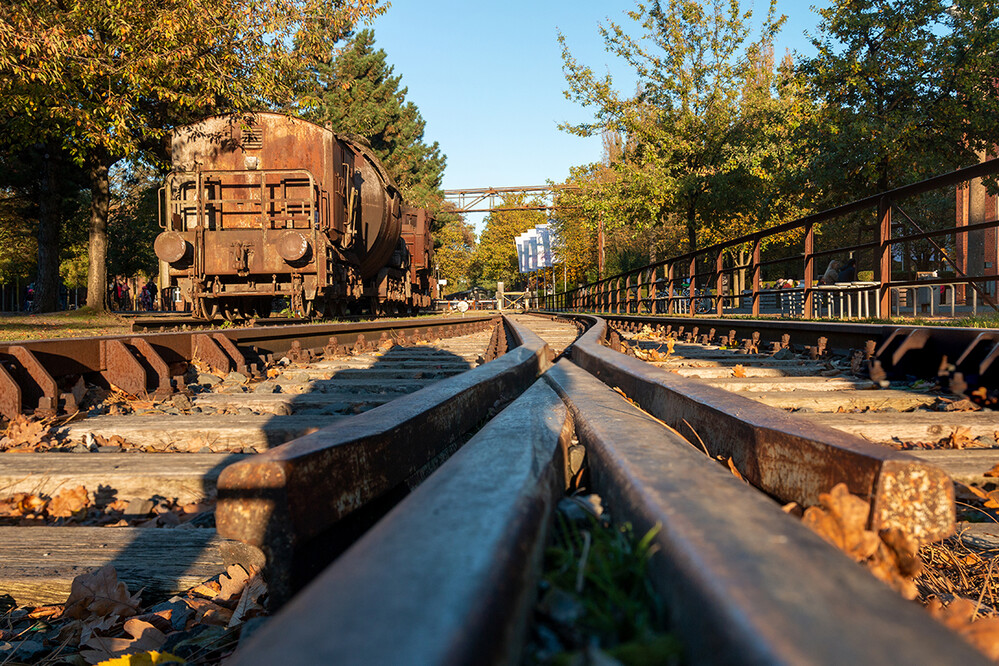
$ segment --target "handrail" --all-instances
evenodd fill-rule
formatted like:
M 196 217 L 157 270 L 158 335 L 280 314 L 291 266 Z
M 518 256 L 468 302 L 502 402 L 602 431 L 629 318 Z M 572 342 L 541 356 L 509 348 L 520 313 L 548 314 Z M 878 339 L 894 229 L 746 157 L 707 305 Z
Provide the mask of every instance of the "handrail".
M 659 261 L 562 292 L 545 296 L 542 302 L 547 309 L 555 310 L 629 312 L 652 312 L 664 302 L 671 313 L 676 305 L 686 301 L 685 311 L 696 314 L 695 302 L 706 297 L 712 301 L 714 314 L 722 315 L 726 301 L 740 303 L 744 299 L 751 301 L 752 315 L 760 315 L 760 296 L 770 292 L 761 289 L 762 267 L 801 261 L 804 266 L 804 284 L 796 289 L 803 291 L 804 300 L 801 316 L 809 319 L 814 314 L 816 290 L 816 259 L 858 251 L 875 251 L 876 286 L 868 287 L 872 291 L 877 290 L 876 306 L 879 313 L 888 313 L 891 306 L 891 289 L 908 283 L 891 279 L 892 247 L 901 244 L 936 237 L 971 233 L 999 227 L 999 220 L 960 225 L 929 231 L 918 229 L 919 233 L 894 236 L 905 224 L 891 223 L 897 200 L 999 173 L 999 159 L 991 159 L 978 164 L 812 214 L 762 230 Z M 815 249 L 815 225 L 832 219 L 876 207 L 878 215 L 878 236 L 875 240 L 829 249 Z M 804 252 L 787 257 L 763 260 L 760 255 L 762 240 L 797 230 L 804 230 Z M 751 272 L 752 289 L 743 294 L 723 294 L 723 276 L 747 269 Z M 752 245 L 749 263 L 726 267 L 723 254 L 727 249 Z M 978 282 L 999 282 L 999 275 L 983 275 L 944 280 L 948 282 L 964 282 L 972 289 Z M 964 287 L 960 287 L 960 298 L 964 298 Z M 702 293 L 705 288 L 715 293 Z

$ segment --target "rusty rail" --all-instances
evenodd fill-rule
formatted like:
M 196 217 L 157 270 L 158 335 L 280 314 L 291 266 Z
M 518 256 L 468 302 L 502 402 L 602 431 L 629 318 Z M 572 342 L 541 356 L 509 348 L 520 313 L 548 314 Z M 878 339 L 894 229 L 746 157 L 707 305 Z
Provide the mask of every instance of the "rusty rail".
M 617 522 L 631 521 L 638 534 L 657 529 L 650 567 L 652 583 L 669 605 L 671 623 L 692 663 L 873 663 L 901 661 L 918 664 L 949 662 L 985 663 L 984 657 L 914 604 L 907 602 L 779 508 L 773 500 L 740 481 L 669 428 L 643 412 L 580 367 L 563 358 L 347 550 L 235 653 L 234 664 L 391 663 L 464 664 L 517 662 L 539 573 L 539 560 L 559 492 L 567 486 L 566 449 L 574 436 L 583 447 L 592 487 L 608 502 Z M 628 358 L 599 344 L 606 329 L 601 319 L 585 318 L 592 328 L 574 347 L 574 357 L 594 356 L 633 371 Z
M 259 551 L 258 561 L 265 563 L 271 603 L 281 604 L 375 522 L 460 446 L 460 437 L 482 421 L 493 408 L 519 395 L 550 365 L 551 355 L 547 345 L 531 332 L 506 322 L 516 346 L 494 361 L 429 386 L 374 409 L 225 468 L 218 480 L 219 501 L 216 519 L 220 535 L 240 541 Z
M 712 456 L 730 457 L 743 476 L 758 488 L 784 502 L 797 502 L 804 507 L 817 504 L 818 496 L 840 482 L 846 482 L 851 492 L 870 502 L 872 529 L 896 527 L 920 541 L 940 539 L 953 533 L 955 525 L 954 485 L 945 473 L 906 454 L 889 450 L 832 428 L 803 423 L 782 411 L 689 378 L 679 376 L 604 346 L 609 331 L 605 322 L 599 319 L 574 345 L 571 360 L 612 387 L 618 387 L 641 407 L 693 441 L 702 442 Z
M 631 521 L 638 535 L 656 529 L 650 572 L 654 584 L 668 604 L 671 618 L 684 643 L 686 660 L 692 663 L 827 664 L 864 663 L 985 663 L 985 658 L 917 606 L 892 591 L 794 519 L 783 513 L 775 502 L 751 488 L 660 423 L 644 414 L 607 386 L 569 361 L 562 360 L 544 376 L 571 407 L 577 438 L 584 447 L 594 489 L 611 506 L 617 521 Z M 584 355 L 594 340 L 578 344 Z
M 445 664 L 518 663 L 554 505 L 565 486 L 564 453 L 572 434 L 567 407 L 544 381 L 536 381 L 525 393 L 485 426 L 448 461 L 280 612 L 234 656 L 233 664 Z
M 760 319 L 725 319 L 611 314 L 602 317 L 615 328 L 635 332 L 646 326 L 661 332 L 676 332 L 678 339 L 690 341 L 704 340 L 706 335 L 714 340 L 727 336 L 732 332 L 739 343 L 758 334 L 758 348 L 762 353 L 781 341 L 787 334 L 793 347 L 817 346 L 819 338 L 824 338 L 828 351 L 846 355 L 854 351 L 862 351 L 866 359 L 876 363 L 890 377 L 912 376 L 957 383 L 963 386 L 984 386 L 993 390 L 999 386 L 999 330 L 957 327 L 903 326 L 851 323 Z M 871 342 L 873 346 L 869 354 L 867 348 Z
M 0 415 L 10 418 L 28 409 L 41 416 L 74 411 L 82 397 L 82 376 L 87 375 L 137 396 L 156 394 L 162 397 L 184 387 L 179 378 L 189 362 L 197 360 L 221 372 L 233 370 L 252 374 L 262 362 L 280 353 L 296 357 L 326 348 L 347 347 L 362 348 L 376 345 L 382 339 L 402 339 L 412 342 L 430 337 L 445 337 L 483 329 L 499 321 L 498 313 L 462 318 L 433 318 L 330 324 L 305 324 L 270 327 L 25 341 L 0 344 Z

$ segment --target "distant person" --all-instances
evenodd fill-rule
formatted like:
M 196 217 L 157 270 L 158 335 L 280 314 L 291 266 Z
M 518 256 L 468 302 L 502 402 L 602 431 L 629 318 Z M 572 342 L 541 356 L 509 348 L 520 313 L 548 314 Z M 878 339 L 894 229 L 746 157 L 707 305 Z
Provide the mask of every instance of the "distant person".
M 837 277 L 837 282 L 853 282 L 857 280 L 856 258 L 851 257 L 840 270 Z
M 818 283 L 821 285 L 832 285 L 837 281 L 840 269 L 842 265 L 840 261 L 833 259 L 835 260 L 831 260 L 825 272 L 819 280 Z
M 32 311 L 34 303 L 34 283 L 30 283 L 26 288 L 25 299 L 25 311 L 28 312 Z
M 150 280 L 147 286 L 150 296 L 150 310 L 154 310 L 157 309 L 156 303 L 157 295 L 158 290 L 155 281 Z

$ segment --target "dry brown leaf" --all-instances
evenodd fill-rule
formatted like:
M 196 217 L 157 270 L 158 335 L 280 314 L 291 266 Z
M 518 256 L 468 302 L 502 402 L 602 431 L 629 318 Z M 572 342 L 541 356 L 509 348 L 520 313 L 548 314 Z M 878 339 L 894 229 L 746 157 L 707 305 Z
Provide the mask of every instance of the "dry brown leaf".
M 869 510 L 867 502 L 849 493 L 845 484 L 839 483 L 828 493 L 822 493 L 819 497 L 820 505 L 807 508 L 802 519 L 804 524 L 857 561 L 862 561 L 874 555 L 877 550 L 879 541 L 878 536 L 866 529 Z
M 215 599 L 219 592 L 220 586 L 213 581 L 210 581 L 206 584 L 200 584 L 188 591 L 188 595 L 196 595 L 210 600 Z
M 256 571 L 246 582 L 239 600 L 228 625 L 230 627 L 236 626 L 250 617 L 263 611 L 263 607 L 259 602 L 260 598 L 267 592 L 266 584 Z
M 70 517 L 84 510 L 89 506 L 90 502 L 87 490 L 83 485 L 72 489 L 64 489 L 49 502 L 47 512 L 51 517 Z
M 970 428 L 963 426 L 957 426 L 953 432 L 940 443 L 946 448 L 957 449 L 963 449 L 968 447 L 973 441 Z
M 234 612 L 209 600 L 197 598 L 185 598 L 184 601 L 195 613 L 194 622 L 212 625 L 223 626 L 227 626 Z
M 992 468 L 984 473 L 984 477 L 999 477 L 999 463 L 996 463 Z
M 114 638 L 98 636 L 93 637 L 84 644 L 92 650 L 84 650 L 80 653 L 88 663 L 95 664 L 126 653 L 146 652 L 159 649 L 166 641 L 166 635 L 150 623 L 134 618 L 125 622 L 124 629 L 133 638 Z
M 956 411 L 966 412 L 967 411 L 979 411 L 981 407 L 968 399 L 962 399 L 951 402 L 945 402 L 944 406 L 944 410 L 949 412 Z
M 741 364 L 737 364 L 733 369 L 733 376 L 737 378 L 742 378 L 746 377 L 746 373 L 745 368 Z
M 0 517 L 18 518 L 33 514 L 41 514 L 48 501 L 36 495 L 28 493 L 17 493 L 9 497 L 0 501 Z
M 63 614 L 63 605 L 55 605 L 53 606 L 43 606 L 37 607 L 28 613 L 28 617 L 34 619 L 56 618 Z
M 48 442 L 48 438 L 50 421 L 37 419 L 18 413 L 9 423 L 3 436 L 0 440 L 0 450 L 17 449 L 35 450 L 44 447 Z
M 932 599 L 927 607 L 932 616 L 946 626 L 961 635 L 970 643 L 992 660 L 999 660 L 999 618 L 991 617 L 976 619 L 976 604 L 970 600 L 958 597 L 953 600 L 948 606 L 944 607 L 938 599 Z
M 917 589 L 913 580 L 922 570 L 922 561 L 919 556 L 919 544 L 897 528 L 882 530 L 878 535 L 866 528 L 870 508 L 864 500 L 849 493 L 845 484 L 839 483 L 828 493 L 820 494 L 820 505 L 808 508 L 803 517 L 803 522 L 821 536 L 838 547 L 856 561 L 864 563 L 872 574 L 910 600 L 917 597 Z
M 242 566 L 235 564 L 228 567 L 225 574 L 222 574 L 219 579 L 220 591 L 218 595 L 214 600 L 219 603 L 228 605 L 232 603 L 236 602 L 251 576 Z
M 122 617 L 131 617 L 137 613 L 139 606 L 139 594 L 130 596 L 126 584 L 118 580 L 116 571 L 113 565 L 108 564 L 93 572 L 77 576 L 72 582 L 70 595 L 66 602 L 65 616 L 81 619 L 87 619 L 93 616 L 103 617 L 111 615 Z
M 736 467 L 732 458 L 730 456 L 727 460 L 727 464 L 729 469 L 735 477 L 742 481 L 745 481 L 744 477 L 741 474 Z

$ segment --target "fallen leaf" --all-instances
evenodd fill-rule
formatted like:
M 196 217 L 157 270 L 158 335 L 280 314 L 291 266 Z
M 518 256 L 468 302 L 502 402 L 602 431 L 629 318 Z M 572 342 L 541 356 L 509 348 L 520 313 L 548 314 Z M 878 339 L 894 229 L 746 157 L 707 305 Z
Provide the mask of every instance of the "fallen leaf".
M 116 571 L 113 565 L 108 564 L 95 571 L 77 576 L 72 582 L 70 595 L 66 602 L 65 616 L 81 619 L 87 619 L 93 616 L 103 617 L 111 615 L 122 617 L 131 617 L 137 613 L 139 606 L 139 594 L 130 597 L 126 584 L 118 580 Z
M 744 477 L 741 474 L 736 467 L 732 458 L 730 456 L 727 460 L 727 464 L 730 470 L 735 477 L 742 481 L 745 481 Z
M 255 572 L 246 583 L 244 587 L 238 603 L 227 627 L 232 627 L 243 622 L 249 617 L 263 611 L 263 607 L 259 602 L 260 598 L 265 594 L 267 590 L 266 585 L 258 573 Z
M 807 508 L 802 519 L 804 524 L 857 561 L 862 561 L 872 556 L 877 550 L 879 540 L 877 535 L 866 529 L 869 510 L 867 502 L 849 493 L 845 484 L 840 482 L 830 492 L 820 494 L 819 499 L 820 505 Z
M 233 602 L 236 602 L 243 591 L 251 575 L 244 568 L 237 564 L 228 567 L 225 574 L 222 574 L 219 579 L 220 591 L 218 595 L 214 600 L 218 603 L 228 605 Z
M 90 503 L 88 493 L 84 486 L 80 486 L 72 489 L 64 489 L 49 502 L 47 509 L 47 513 L 53 517 L 71 517 L 86 509 Z
M 944 411 L 952 412 L 953 411 L 977 411 L 981 410 L 981 407 L 973 402 L 969 399 L 961 399 L 961 400 L 950 402 L 948 401 L 944 403 Z
M 745 367 L 738 363 L 733 369 L 733 376 L 737 378 L 742 378 L 746 377 Z
M 159 664 L 183 664 L 184 660 L 176 656 L 169 653 L 162 653 L 155 651 L 151 651 L 138 654 L 134 654 L 110 659 L 99 663 L 95 666 L 156 666 Z
M 976 604 L 970 600 L 958 597 L 953 600 L 948 606 L 944 607 L 938 599 L 932 599 L 927 608 L 932 616 L 946 626 L 956 632 L 992 660 L 999 660 L 999 617 L 987 617 L 976 620 Z
M 233 615 L 232 611 L 211 601 L 198 598 L 185 598 L 184 601 L 191 609 L 195 611 L 194 623 L 200 623 L 225 627 L 227 626 Z
M 63 614 L 63 606 L 59 605 L 53 606 L 45 606 L 37 607 L 28 613 L 28 618 L 37 619 L 56 618 Z
M 984 476 L 989 477 L 999 477 L 999 463 L 996 463 L 992 468 L 984 473 Z
M 945 448 L 958 449 L 963 449 L 968 447 L 973 441 L 970 428 L 963 426 L 957 426 L 954 430 L 948 437 L 940 442 Z
M 95 636 L 85 643 L 92 650 L 81 650 L 81 654 L 88 663 L 95 664 L 128 651 L 146 652 L 160 648 L 166 641 L 166 636 L 152 624 L 134 618 L 125 622 L 124 629 L 132 638 L 119 638 Z
M 17 493 L 7 498 L 0 501 L 0 517 L 20 518 L 32 514 L 41 514 L 48 501 L 36 495 L 28 493 Z

